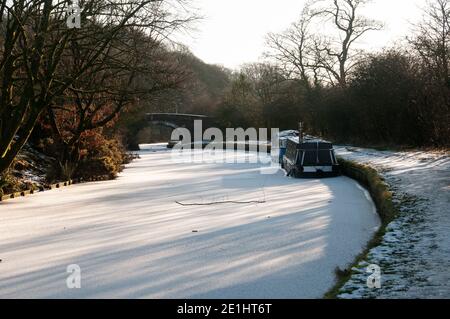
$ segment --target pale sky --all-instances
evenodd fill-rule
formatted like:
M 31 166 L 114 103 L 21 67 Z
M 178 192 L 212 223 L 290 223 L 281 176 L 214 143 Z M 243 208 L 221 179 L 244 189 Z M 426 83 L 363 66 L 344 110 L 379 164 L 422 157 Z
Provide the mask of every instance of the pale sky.
M 259 61 L 265 49 L 265 37 L 267 33 L 282 31 L 298 18 L 303 7 L 304 0 L 193 0 L 193 4 L 205 18 L 197 23 L 196 30 L 187 38 L 180 40 L 188 45 L 195 55 L 208 63 L 223 65 L 230 68 L 237 68 L 244 63 L 255 62 Z M 410 28 L 410 23 L 419 20 L 422 14 L 421 9 L 427 0 L 374 0 L 365 10 L 365 15 L 385 23 L 385 27 L 383 31 L 369 33 L 364 40 L 364 45 L 369 50 L 379 49 L 390 45 L 402 39 L 407 35 Z

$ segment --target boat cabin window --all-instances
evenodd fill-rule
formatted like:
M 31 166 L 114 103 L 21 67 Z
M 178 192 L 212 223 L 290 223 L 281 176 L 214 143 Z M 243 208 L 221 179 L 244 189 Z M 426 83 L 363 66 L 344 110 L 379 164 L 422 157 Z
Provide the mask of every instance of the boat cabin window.
M 308 151 L 304 151 L 303 162 L 304 163 L 299 163 L 305 166 L 315 166 L 317 163 L 317 151 L 315 150 L 306 150 Z

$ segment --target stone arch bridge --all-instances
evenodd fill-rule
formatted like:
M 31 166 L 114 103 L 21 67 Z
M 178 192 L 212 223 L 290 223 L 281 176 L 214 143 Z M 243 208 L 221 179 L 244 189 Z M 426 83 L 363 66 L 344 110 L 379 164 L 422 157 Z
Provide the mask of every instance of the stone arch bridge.
M 171 113 L 149 113 L 145 115 L 147 120 L 150 124 L 168 127 L 173 129 L 182 128 L 186 128 L 191 132 L 191 136 L 194 137 L 194 129 L 195 121 L 202 121 L 202 135 L 207 128 L 213 127 L 214 122 L 212 118 L 204 115 L 189 114 Z

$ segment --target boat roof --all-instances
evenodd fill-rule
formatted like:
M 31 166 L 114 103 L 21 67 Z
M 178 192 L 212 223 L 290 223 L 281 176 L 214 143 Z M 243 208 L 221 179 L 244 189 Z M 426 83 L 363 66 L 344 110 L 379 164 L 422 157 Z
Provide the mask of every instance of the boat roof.
M 285 138 L 299 136 L 299 131 L 295 130 L 285 130 L 287 131 L 282 131 L 278 133 L 278 137 L 281 138 Z
M 298 137 L 289 137 L 288 139 L 296 143 L 297 144 L 306 144 L 321 143 L 332 144 L 331 142 L 318 138 L 311 137 L 307 136 L 306 138 L 305 136 L 302 143 L 300 143 L 300 138 Z

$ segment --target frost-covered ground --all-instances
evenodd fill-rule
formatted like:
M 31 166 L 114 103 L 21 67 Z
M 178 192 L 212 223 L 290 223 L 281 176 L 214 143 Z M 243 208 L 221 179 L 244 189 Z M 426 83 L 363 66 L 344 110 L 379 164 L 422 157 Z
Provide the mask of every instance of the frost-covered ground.
M 362 269 L 369 263 L 380 265 L 383 273 L 382 280 L 382 290 L 370 290 L 363 284 L 366 280 L 366 274 L 355 275 L 343 288 L 341 298 L 450 298 L 450 156 L 448 152 L 386 152 L 364 149 L 339 147 L 337 153 L 345 158 L 369 165 L 379 170 L 394 192 L 394 198 L 401 209 L 400 217 L 389 225 L 387 233 L 382 244 L 371 251 L 366 261 L 360 265 Z
M 130 164 L 117 180 L 77 185 L 0 203 L 0 298 L 211 298 L 319 298 L 333 285 L 335 268 L 347 266 L 361 250 L 379 225 L 379 219 L 366 192 L 353 181 L 347 178 L 298 180 L 286 178 L 282 172 L 275 175 L 262 175 L 258 164 L 213 164 L 173 163 L 169 152 L 160 147 L 141 152 L 141 158 Z M 66 285 L 66 267 L 74 263 L 81 267 L 81 289 L 69 290 Z M 175 202 L 183 204 L 209 204 L 226 201 L 239 202 L 201 206 L 181 206 Z M 238 153 L 243 159 L 257 155 Z

